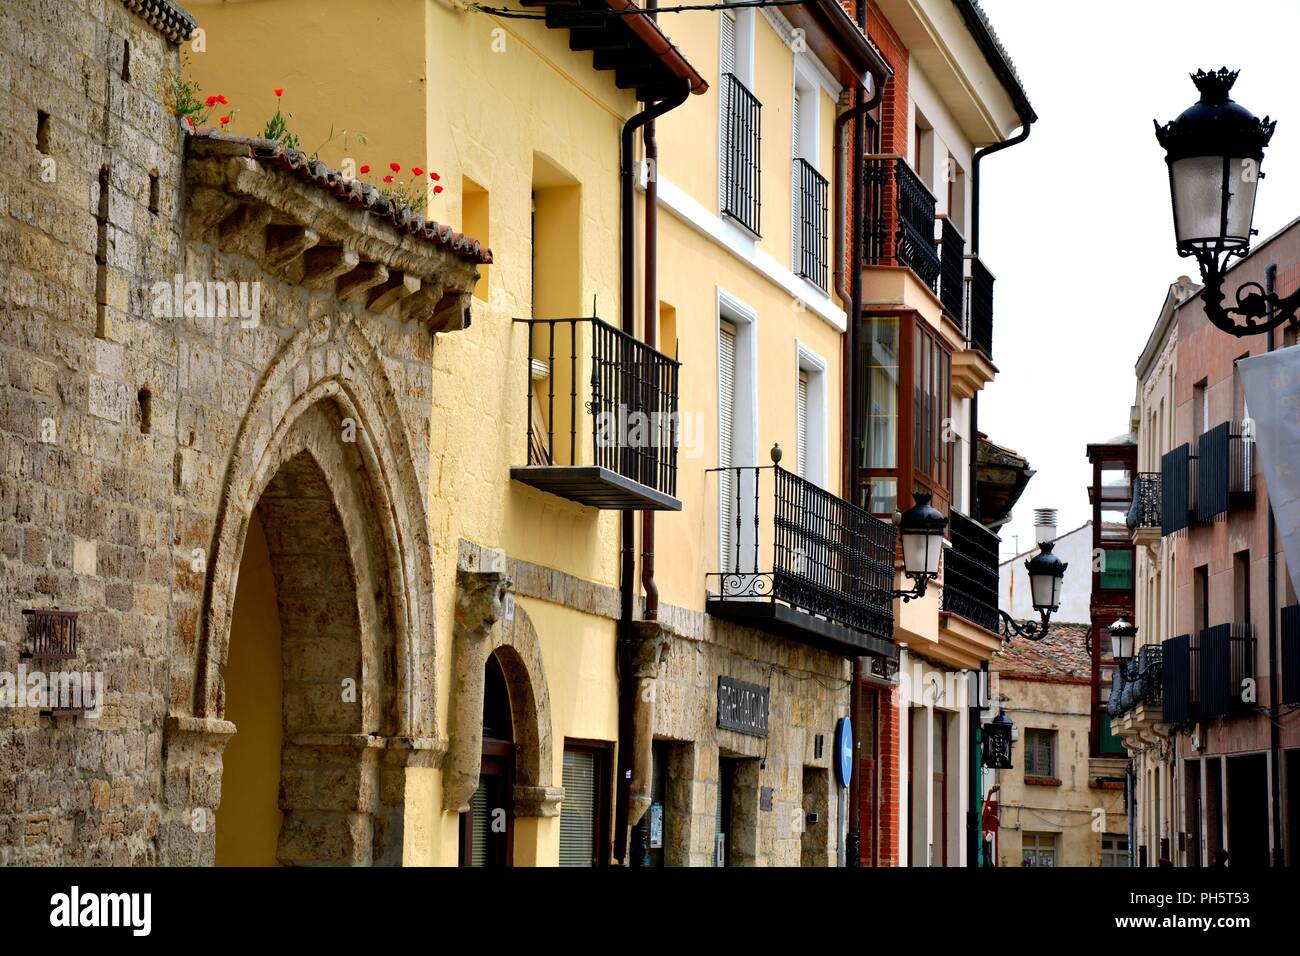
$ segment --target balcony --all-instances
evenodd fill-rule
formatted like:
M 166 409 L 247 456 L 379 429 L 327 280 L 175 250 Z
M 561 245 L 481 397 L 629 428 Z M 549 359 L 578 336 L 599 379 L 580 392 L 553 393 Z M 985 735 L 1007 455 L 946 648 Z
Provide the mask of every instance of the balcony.
M 985 358 L 991 361 L 993 328 L 993 296 L 994 276 L 977 256 L 967 256 L 969 263 L 969 274 L 967 278 L 966 311 L 965 329 L 968 349 L 974 349 L 982 352 Z
M 1163 723 L 1163 645 L 1145 645 L 1139 649 L 1137 657 L 1124 663 L 1116 669 L 1116 683 L 1107 706 L 1114 732 L 1128 742 L 1129 738 L 1135 738 L 1140 742 L 1153 742 L 1157 726 Z
M 949 513 L 951 545 L 944 553 L 942 610 L 959 615 L 968 621 L 993 633 L 998 632 L 999 570 L 999 536 L 954 509 Z
M 866 158 L 865 184 L 868 206 L 864 240 L 865 253 L 864 262 L 868 265 L 894 265 L 908 267 L 931 292 L 938 292 L 942 264 L 935 240 L 936 200 L 902 156 L 876 156 Z
M 527 465 L 511 468 L 512 479 L 563 498 L 604 510 L 681 510 L 676 491 L 679 432 L 678 403 L 679 363 L 598 318 L 515 319 L 528 328 Z
M 709 470 L 718 479 L 721 571 L 707 575 L 707 612 L 719 618 L 843 654 L 871 653 L 894 659 L 892 596 L 895 570 L 896 528 L 778 465 L 759 467 L 723 467 Z
M 1249 504 L 1253 499 L 1253 458 L 1254 446 L 1243 423 L 1224 422 L 1199 436 L 1197 443 L 1197 485 L 1196 516 L 1198 521 L 1207 521 L 1227 512 L 1232 508 Z
M 727 73 L 722 79 L 724 142 L 723 182 L 721 188 L 722 212 L 756 236 L 760 234 L 761 188 L 761 103 L 735 74 Z
M 1190 724 L 1200 717 L 1199 634 L 1177 636 L 1162 643 L 1162 681 L 1163 721 L 1169 724 Z
M 1300 705 L 1300 605 L 1289 605 L 1281 608 L 1280 621 L 1281 627 L 1280 646 L 1282 690 L 1281 701 L 1288 706 Z
M 965 240 L 950 217 L 946 215 L 940 218 L 940 272 L 939 297 L 943 312 L 954 325 L 961 327 L 964 313 L 965 269 Z
M 795 189 L 795 235 L 794 244 L 796 273 L 824 291 L 827 287 L 827 239 L 828 181 L 806 160 L 799 158 L 794 160 L 793 184 Z
M 1162 475 L 1158 473 L 1139 473 L 1134 477 L 1132 496 L 1132 503 L 1126 520 L 1134 544 L 1153 544 L 1161 538 Z
M 1196 489 L 1195 472 L 1196 456 L 1191 453 L 1190 445 L 1185 443 L 1162 456 L 1161 483 L 1161 505 L 1160 512 L 1162 537 L 1174 534 L 1187 528 L 1193 522 L 1196 512 Z
M 1200 719 L 1205 720 L 1228 716 L 1254 709 L 1254 699 L 1246 700 L 1245 683 L 1255 677 L 1255 639 L 1251 624 L 1235 623 L 1221 625 L 1201 631 L 1199 636 L 1200 704 Z

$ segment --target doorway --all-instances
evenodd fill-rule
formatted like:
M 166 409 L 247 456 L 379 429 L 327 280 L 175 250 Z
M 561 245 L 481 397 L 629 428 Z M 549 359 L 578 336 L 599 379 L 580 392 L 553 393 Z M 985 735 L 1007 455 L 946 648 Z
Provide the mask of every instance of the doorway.
M 513 861 L 515 752 L 513 720 L 507 681 L 497 654 L 493 652 L 486 660 L 482 724 L 482 751 L 478 786 L 471 797 L 469 810 L 460 815 L 460 862 L 461 866 L 494 868 L 511 866 Z

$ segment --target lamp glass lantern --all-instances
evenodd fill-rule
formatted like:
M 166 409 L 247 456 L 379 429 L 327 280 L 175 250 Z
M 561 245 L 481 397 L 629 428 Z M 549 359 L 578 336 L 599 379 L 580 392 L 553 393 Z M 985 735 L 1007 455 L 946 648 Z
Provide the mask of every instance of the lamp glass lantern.
M 914 492 L 914 505 L 901 515 L 898 525 L 902 542 L 904 573 L 913 580 L 928 580 L 937 577 L 947 518 L 930 504 L 932 495 L 925 492 Z
M 1108 629 L 1110 633 L 1112 656 L 1115 660 L 1128 660 L 1135 656 L 1134 652 L 1135 638 L 1138 628 L 1123 615 L 1111 624 Z
M 1260 164 L 1276 123 L 1260 119 L 1228 97 L 1238 73 L 1225 68 L 1215 71 L 1198 71 L 1191 77 L 1201 94 L 1200 99 L 1169 124 L 1156 124 L 1156 134 L 1167 155 L 1177 248 L 1182 255 L 1235 253 L 1242 256 L 1249 249 Z
M 1030 581 L 1031 596 L 1034 608 L 1041 613 L 1050 613 L 1058 610 L 1061 598 L 1063 577 L 1069 564 L 1053 553 L 1054 542 L 1042 542 L 1038 554 L 1025 562 Z

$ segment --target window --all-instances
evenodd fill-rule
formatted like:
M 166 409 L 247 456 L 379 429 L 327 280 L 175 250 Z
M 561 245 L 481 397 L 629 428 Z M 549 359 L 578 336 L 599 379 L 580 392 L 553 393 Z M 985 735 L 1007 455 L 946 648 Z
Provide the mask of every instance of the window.
M 827 256 L 829 183 L 818 170 L 819 154 L 818 147 L 819 99 L 818 86 L 803 75 L 797 68 L 792 106 L 793 117 L 792 128 L 792 270 L 824 291 L 828 287 Z
M 1209 594 L 1208 567 L 1203 565 L 1194 569 L 1193 582 L 1193 616 L 1194 628 L 1198 631 L 1208 629 L 1209 611 Z
M 1251 621 L 1251 595 L 1250 552 L 1246 550 L 1234 554 L 1233 562 L 1234 578 L 1234 622 L 1250 625 Z
M 753 66 L 754 9 L 725 9 L 720 12 L 719 125 L 719 210 L 757 236 L 759 231 L 760 183 L 759 149 L 761 105 L 751 91 Z
M 488 191 L 468 177 L 462 177 L 462 231 L 480 242 L 485 248 L 490 246 L 490 197 Z M 489 300 L 490 265 L 479 265 L 479 277 L 473 293 L 476 298 L 485 301 Z
M 1024 776 L 1055 778 L 1055 758 L 1056 730 L 1026 729 L 1024 740 Z
M 1103 549 L 1101 555 L 1099 578 L 1099 588 L 1109 590 L 1128 590 L 1132 588 L 1133 552 L 1127 549 Z
M 1052 833 L 1026 831 L 1022 835 L 1022 865 L 1026 867 L 1056 867 L 1057 835 Z
M 947 347 L 919 316 L 864 316 L 863 355 L 860 365 L 865 369 L 859 396 L 864 433 L 861 445 L 860 498 L 873 513 L 892 517 L 894 511 L 908 507 L 908 491 L 929 491 L 935 495 L 935 507 L 945 512 L 951 497 L 954 456 L 952 446 L 957 439 L 951 416 L 951 356 Z
M 808 423 L 809 387 L 808 373 L 801 369 L 798 376 L 796 419 L 797 443 L 796 468 L 797 474 L 801 477 L 807 477 L 808 467 Z
M 719 761 L 719 781 L 715 814 L 715 833 L 714 866 L 721 867 L 732 865 L 730 839 L 732 831 L 732 810 L 735 794 L 736 760 L 722 757 Z
M 756 397 L 754 381 L 754 313 L 739 302 L 720 292 L 718 335 L 718 463 L 720 572 L 753 571 L 754 521 L 755 467 L 758 454 L 755 435 Z M 742 568 L 742 561 L 750 562 Z
M 1209 413 L 1207 380 L 1203 379 L 1193 386 L 1193 400 L 1192 405 L 1194 438 L 1209 430 Z
M 718 367 L 719 436 L 719 479 L 720 570 L 727 571 L 732 553 L 736 505 L 736 475 L 730 470 L 734 463 L 734 445 L 736 412 L 737 336 L 735 325 L 729 321 L 722 320 L 719 329 Z
M 951 485 L 950 431 L 951 427 L 950 375 L 950 353 L 919 320 L 913 327 L 913 465 L 915 476 L 932 491 L 940 492 L 946 498 Z
M 605 865 L 607 852 L 605 847 L 609 805 L 609 792 L 607 776 L 607 751 L 604 747 L 567 744 L 563 756 L 562 782 L 564 793 L 560 817 L 560 866 L 589 867 Z
M 860 367 L 865 368 L 863 393 L 866 411 L 861 417 L 865 431 L 862 443 L 860 464 L 868 491 L 865 505 L 872 513 L 892 515 L 898 506 L 897 452 L 899 436 L 900 345 L 899 335 L 900 319 L 896 317 L 864 317 L 862 347 L 864 354 Z
M 1126 836 L 1103 835 L 1101 857 L 1101 867 L 1129 867 L 1128 840 Z
M 798 373 L 795 402 L 796 406 L 796 471 L 800 476 L 822 487 L 827 485 L 827 409 L 826 364 L 822 358 L 801 345 L 798 349 Z

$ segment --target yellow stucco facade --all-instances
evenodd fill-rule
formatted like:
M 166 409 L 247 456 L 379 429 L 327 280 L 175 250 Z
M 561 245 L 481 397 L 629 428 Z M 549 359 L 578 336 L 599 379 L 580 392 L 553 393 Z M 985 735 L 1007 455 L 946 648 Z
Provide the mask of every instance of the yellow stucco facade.
M 512 319 L 595 315 L 619 324 L 619 132 L 638 107 L 632 94 L 592 68 L 591 54 L 570 51 L 566 32 L 429 0 L 389 0 L 359 5 L 333 0 L 260 0 L 220 4 L 200 1 L 191 5 L 203 32 L 186 50 L 186 73 L 206 94 L 221 93 L 237 111 L 229 132 L 256 136 L 275 107 L 274 88 L 303 149 L 348 172 L 368 163 L 372 183 L 394 162 L 439 172 L 440 194 L 426 178 L 427 216 L 473 235 L 492 249 L 493 263 L 481 270 L 469 329 L 438 338 L 434 349 L 428 509 L 433 558 L 439 727 L 449 727 L 458 690 L 453 661 L 458 562 L 463 544 L 502 553 L 516 565 L 553 572 L 608 597 L 618 586 L 618 517 L 511 481 L 510 468 L 526 462 L 530 356 L 526 328 Z M 677 491 L 683 510 L 658 517 L 658 584 L 666 615 L 703 617 L 707 575 L 719 571 L 718 432 L 717 339 L 722 318 L 743 321 L 753 406 L 746 443 L 733 454 L 735 464 L 768 465 L 771 446 L 781 444 L 793 469 L 800 375 L 816 377 L 812 471 L 817 483 L 840 495 L 843 304 L 795 273 L 792 217 L 794 144 L 830 180 L 839 83 L 811 55 L 794 52 L 788 23 L 745 10 L 755 95 L 763 102 L 761 238 L 747 233 L 718 213 L 719 13 L 673 19 L 673 42 L 712 86 L 658 123 L 660 350 L 682 361 L 679 404 L 683 428 Z M 536 632 L 550 703 L 551 779 L 560 784 L 566 739 L 615 745 L 619 736 L 616 620 L 555 594 L 517 598 Z M 403 862 L 452 866 L 459 861 L 459 814 L 443 809 L 445 777 L 437 767 L 406 769 Z M 511 855 L 516 865 L 555 865 L 560 855 L 560 818 L 542 815 L 515 819 Z M 637 328 L 642 328 L 644 177 L 637 175 Z M 242 626 L 267 632 L 240 642 L 270 650 L 266 620 Z M 802 135 L 792 123 L 796 89 L 805 118 Z M 234 716 L 238 754 L 249 726 Z M 234 656 L 226 680 L 243 680 Z M 841 200 L 831 183 L 827 209 Z M 268 862 L 251 850 L 240 859 Z

